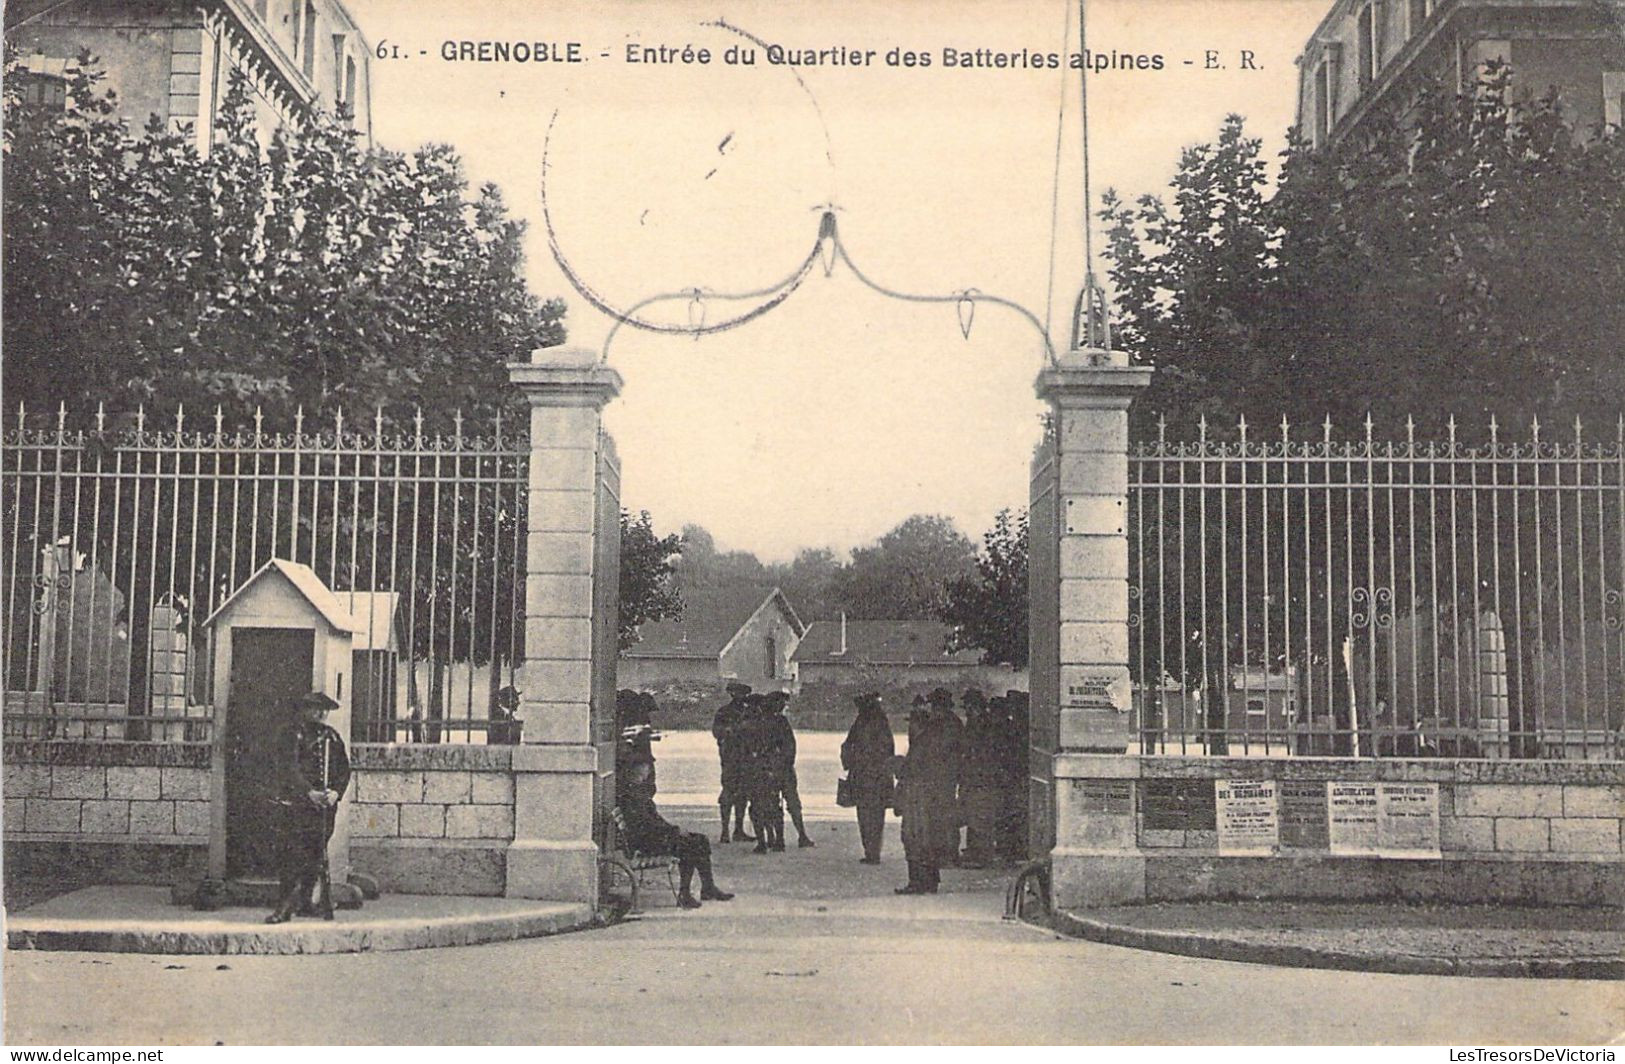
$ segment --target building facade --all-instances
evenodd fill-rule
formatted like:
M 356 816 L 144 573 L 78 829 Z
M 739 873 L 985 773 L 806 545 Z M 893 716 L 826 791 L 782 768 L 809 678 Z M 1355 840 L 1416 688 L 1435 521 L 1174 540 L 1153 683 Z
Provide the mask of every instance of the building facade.
M 965 688 L 978 688 L 989 694 L 1002 694 L 1009 688 L 1026 689 L 1025 671 L 983 664 L 980 650 L 945 651 L 944 647 L 951 628 L 936 622 L 898 619 L 849 620 L 842 616 L 839 620 L 812 622 L 794 656 L 798 691 L 810 693 L 810 689 L 827 686 L 853 691 L 918 692 L 935 687 L 947 687 L 957 694 Z
M 1588 132 L 1604 123 L 1620 125 L 1625 107 L 1625 4 L 1618 0 L 1336 0 L 1299 56 L 1298 128 L 1317 147 L 1341 142 L 1377 114 L 1403 115 L 1430 81 L 1459 92 L 1470 87 L 1488 62 L 1498 61 L 1511 67 L 1515 92 L 1533 98 L 1555 93 L 1574 128 Z
M 120 116 L 139 129 L 154 115 L 172 131 L 189 133 L 202 153 L 210 150 L 234 70 L 243 72 L 253 89 L 257 123 L 262 135 L 320 109 L 349 108 L 357 131 L 370 143 L 370 44 L 339 0 L 113 0 L 16 0 L 6 5 L 6 38 L 16 47 L 31 96 L 39 100 L 61 99 L 60 85 L 69 67 L 87 50 L 106 77 L 102 86 L 116 91 Z
M 620 654 L 617 672 L 619 686 L 639 690 L 663 689 L 674 684 L 718 688 L 725 682 L 743 682 L 758 691 L 793 689 L 795 677 L 793 658 L 807 629 L 783 593 L 775 587 L 719 590 L 684 590 L 684 613 L 678 620 L 654 622 L 640 627 L 638 642 Z

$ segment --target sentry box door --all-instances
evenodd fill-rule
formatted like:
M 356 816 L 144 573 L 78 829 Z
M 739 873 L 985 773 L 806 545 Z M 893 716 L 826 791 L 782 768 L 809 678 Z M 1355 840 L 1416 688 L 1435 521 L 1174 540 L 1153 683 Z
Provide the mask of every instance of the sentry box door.
M 294 719 L 294 701 L 309 692 L 314 665 L 314 630 L 295 628 L 237 628 L 233 630 L 226 735 L 226 835 L 227 875 L 233 878 L 263 878 L 276 874 L 271 802 L 277 795 L 275 738 Z

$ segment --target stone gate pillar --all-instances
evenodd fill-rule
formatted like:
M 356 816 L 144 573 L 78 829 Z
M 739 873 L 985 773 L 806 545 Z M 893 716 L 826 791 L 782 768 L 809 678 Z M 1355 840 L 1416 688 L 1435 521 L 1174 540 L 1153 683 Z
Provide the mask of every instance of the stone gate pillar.
M 1056 648 L 1049 660 L 1033 666 L 1055 670 L 1052 676 L 1032 678 L 1034 690 L 1053 692 L 1056 733 L 1053 786 L 1055 840 L 1051 856 L 1053 883 L 1058 903 L 1071 905 L 1080 896 L 1100 897 L 1099 883 L 1083 890 L 1083 880 L 1133 878 L 1136 852 L 1131 767 L 1125 754 L 1133 738 L 1129 665 L 1129 571 L 1127 521 L 1128 407 L 1151 381 L 1151 368 L 1129 365 L 1125 353 L 1073 349 L 1039 375 L 1036 393 L 1049 404 L 1055 432 L 1055 512 L 1047 531 L 1059 541 L 1044 545 L 1056 559 L 1049 587 L 1034 585 L 1033 593 L 1054 596 L 1045 616 L 1055 618 L 1060 632 L 1044 641 Z M 1084 776 L 1121 778 L 1106 787 L 1085 787 L 1077 767 L 1092 764 Z
M 510 378 L 531 403 L 527 501 L 523 679 L 518 717 L 523 721 L 523 744 L 513 749 L 514 836 L 506 858 L 507 896 L 585 902 L 597 901 L 597 857 L 592 821 L 599 765 L 592 693 L 594 626 L 616 621 L 594 615 L 594 584 L 606 576 L 595 572 L 595 518 L 603 407 L 619 394 L 622 382 L 617 371 L 599 364 L 593 351 L 541 348 L 530 363 L 509 365 Z

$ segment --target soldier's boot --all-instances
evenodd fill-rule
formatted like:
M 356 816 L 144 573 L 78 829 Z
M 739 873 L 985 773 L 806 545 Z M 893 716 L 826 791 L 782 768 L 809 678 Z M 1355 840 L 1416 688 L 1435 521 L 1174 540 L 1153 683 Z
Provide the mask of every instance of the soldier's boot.
M 292 918 L 298 905 L 298 882 L 289 887 L 284 887 L 273 910 L 265 919 L 265 924 L 279 924 L 287 922 Z
M 701 903 L 693 895 L 691 889 L 694 868 L 685 862 L 681 868 L 681 874 L 680 887 L 677 899 L 679 907 L 687 909 L 701 908 Z

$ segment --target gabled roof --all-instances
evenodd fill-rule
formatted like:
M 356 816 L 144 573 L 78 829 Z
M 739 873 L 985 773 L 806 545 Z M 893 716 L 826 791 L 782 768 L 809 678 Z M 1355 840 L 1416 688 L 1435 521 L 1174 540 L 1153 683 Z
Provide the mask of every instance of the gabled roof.
M 339 601 L 347 610 L 354 622 L 352 651 L 398 650 L 396 623 L 400 595 L 396 592 L 378 591 L 343 591 L 335 593 Z
M 205 621 L 205 626 L 212 624 L 226 610 L 252 585 L 269 573 L 278 573 L 292 584 L 335 630 L 346 632 L 355 632 L 355 620 L 311 568 L 300 563 L 273 558 L 242 583 Z
M 639 627 L 640 641 L 622 653 L 626 656 L 648 658 L 680 658 L 716 660 L 753 618 L 766 609 L 779 609 L 798 636 L 807 629 L 779 588 L 745 586 L 721 589 L 683 589 L 684 610 L 680 619 L 647 623 Z
M 810 626 L 791 659 L 799 663 L 866 665 L 915 665 L 932 664 L 977 665 L 982 660 L 979 650 L 964 650 L 949 655 L 942 648 L 951 629 L 937 622 L 914 620 L 848 620 L 846 624 L 846 652 L 841 654 L 841 621 L 817 621 Z

